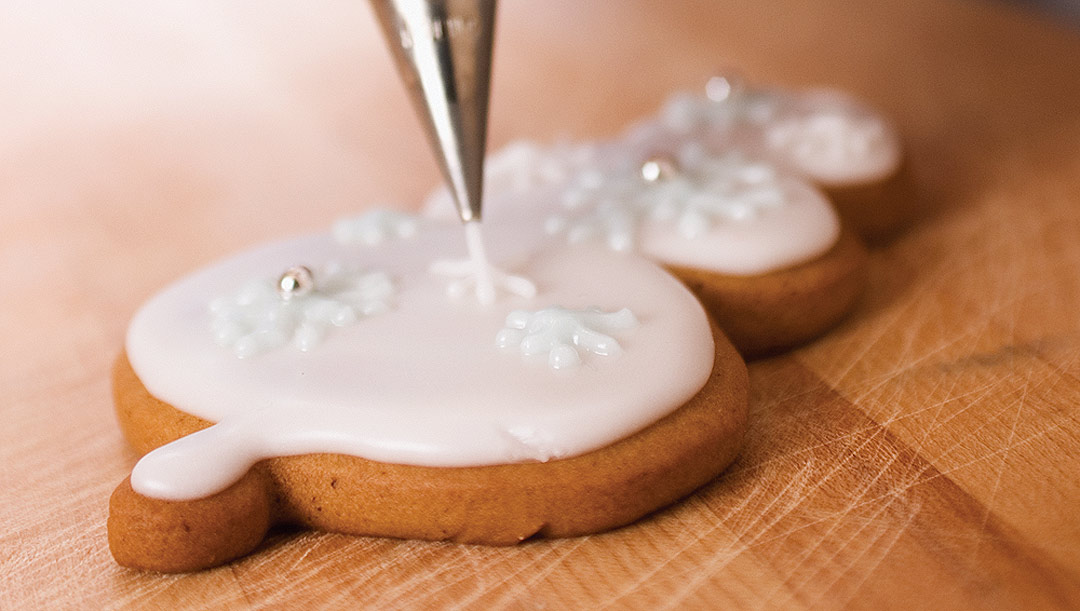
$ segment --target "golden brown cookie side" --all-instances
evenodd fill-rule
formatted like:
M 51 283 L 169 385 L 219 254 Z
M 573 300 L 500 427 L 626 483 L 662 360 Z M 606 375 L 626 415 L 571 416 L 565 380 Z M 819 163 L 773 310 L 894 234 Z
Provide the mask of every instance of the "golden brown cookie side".
M 262 462 L 241 482 L 217 495 L 190 503 L 173 503 L 140 497 L 124 482 L 114 494 L 109 522 L 110 545 L 119 564 L 161 571 L 194 570 L 226 562 L 245 546 L 254 547 L 253 532 L 264 529 L 260 520 L 248 517 L 240 528 L 242 545 L 221 534 L 228 515 L 259 513 L 258 490 L 267 503 L 268 522 L 286 522 L 321 530 L 354 534 L 506 545 L 535 535 L 557 537 L 581 535 L 615 528 L 680 499 L 718 475 L 737 455 L 746 427 L 748 379 L 741 357 L 713 324 L 716 352 L 713 371 L 703 390 L 685 405 L 648 428 L 607 447 L 578 457 L 548 462 L 449 469 L 388 464 L 345 455 L 325 454 L 274 458 Z M 205 427 L 207 423 L 150 397 L 122 355 L 113 371 L 117 411 L 124 433 L 140 452 Z M 189 521 L 207 511 L 209 527 L 182 535 L 181 551 L 171 556 L 163 542 L 177 540 L 177 526 Z M 162 430 L 154 430 L 154 422 L 162 422 Z
M 873 244 L 884 242 L 894 236 L 912 220 L 919 209 L 915 185 L 911 172 L 906 162 L 902 162 L 893 174 L 884 179 L 863 184 L 845 185 L 819 185 L 836 208 L 844 223 L 852 228 L 864 239 Z
M 110 499 L 107 527 L 110 550 L 118 564 L 131 568 L 164 572 L 188 572 L 222 564 L 251 552 L 264 538 L 272 523 L 269 481 L 263 468 L 255 468 L 226 490 L 206 498 L 193 501 L 173 502 L 145 497 L 132 490 L 129 477 L 115 490 Z
M 666 267 L 688 286 L 701 300 L 742 355 L 747 358 L 763 356 L 799 345 L 817 337 L 837 324 L 854 306 L 866 285 L 868 260 L 866 248 L 854 232 L 845 228 L 834 246 L 821 257 L 800 265 L 757 276 L 748 277 L 730 276 L 706 270 L 670 265 Z

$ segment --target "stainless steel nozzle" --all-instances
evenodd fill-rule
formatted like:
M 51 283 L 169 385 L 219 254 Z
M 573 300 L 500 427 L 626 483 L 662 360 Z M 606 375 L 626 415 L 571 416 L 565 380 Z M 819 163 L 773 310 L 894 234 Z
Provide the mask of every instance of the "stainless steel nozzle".
M 449 184 L 463 222 L 480 220 L 491 64 L 496 2 L 492 0 L 371 0 L 398 69 L 427 134 L 443 173 Z

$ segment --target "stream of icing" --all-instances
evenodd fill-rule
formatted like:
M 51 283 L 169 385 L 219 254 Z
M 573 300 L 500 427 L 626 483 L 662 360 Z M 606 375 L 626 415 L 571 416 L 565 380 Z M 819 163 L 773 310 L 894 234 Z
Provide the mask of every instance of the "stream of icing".
M 478 303 L 484 307 L 490 307 L 495 303 L 499 290 L 521 297 L 530 298 L 536 295 L 537 289 L 532 281 L 523 276 L 509 274 L 491 264 L 486 251 L 480 221 L 470 221 L 464 226 L 468 254 L 467 258 L 458 260 L 446 259 L 436 260 L 429 268 L 433 274 L 454 278 L 447 286 L 447 294 L 456 298 L 463 296 L 470 288 L 474 288 Z
M 472 274 L 475 278 L 476 294 L 479 303 L 484 306 L 489 306 L 494 303 L 496 297 L 493 271 L 484 245 L 481 221 L 469 221 L 464 227 L 467 247 L 472 268 Z

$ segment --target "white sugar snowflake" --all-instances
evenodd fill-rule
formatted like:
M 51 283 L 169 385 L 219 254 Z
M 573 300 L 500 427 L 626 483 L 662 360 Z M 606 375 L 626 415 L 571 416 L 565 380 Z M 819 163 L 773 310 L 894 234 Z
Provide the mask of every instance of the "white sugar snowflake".
M 350 325 L 362 319 L 389 311 L 395 290 L 388 276 L 383 272 L 366 273 L 332 264 L 314 274 L 314 285 L 310 291 L 284 298 L 277 291 L 277 279 L 267 278 L 251 281 L 232 294 L 215 299 L 210 305 L 211 329 L 216 343 L 231 350 L 238 358 L 246 358 L 290 343 L 303 352 L 313 349 L 332 328 Z
M 602 356 L 614 356 L 622 353 L 622 347 L 611 334 L 636 328 L 639 324 L 632 312 L 626 308 L 608 313 L 596 308 L 581 310 L 571 310 L 556 306 L 533 312 L 522 310 L 515 310 L 506 317 L 505 326 L 495 337 L 496 346 L 505 349 L 518 348 L 522 355 L 527 356 L 547 353 L 549 366 L 554 369 L 575 368 L 581 363 L 580 349 Z
M 725 131 L 740 125 L 762 125 L 774 117 L 780 106 L 780 96 L 770 91 L 747 89 L 743 84 L 731 82 L 727 77 L 713 77 L 706 86 L 706 96 L 687 93 L 676 94 L 669 99 L 659 113 L 659 124 L 667 131 L 685 138 L 705 130 Z M 720 85 L 721 81 L 727 83 L 725 95 L 725 87 Z
M 404 239 L 414 236 L 418 229 L 418 219 L 410 214 L 390 209 L 378 208 L 358 216 L 341 219 L 333 224 L 332 233 L 336 241 L 343 244 L 355 244 L 367 246 L 374 246 L 392 238 Z
M 811 167 L 824 166 L 845 166 L 855 164 L 878 149 L 890 146 L 889 135 L 883 122 L 874 118 L 858 117 L 849 112 L 834 109 L 803 116 L 790 118 L 771 127 L 766 134 L 766 141 L 773 149 Z
M 695 145 L 685 145 L 678 157 L 679 170 L 673 175 L 649 182 L 642 179 L 639 172 L 625 169 L 610 174 L 595 187 L 572 192 L 575 206 L 549 217 L 545 227 L 550 234 L 563 234 L 570 244 L 599 239 L 613 250 L 628 251 L 635 247 L 640 226 L 646 221 L 672 224 L 682 237 L 693 238 L 706 234 L 715 224 L 751 221 L 765 210 L 784 206 L 788 196 L 781 176 L 768 164 L 746 160 L 734 154 L 718 157 L 702 156 Z

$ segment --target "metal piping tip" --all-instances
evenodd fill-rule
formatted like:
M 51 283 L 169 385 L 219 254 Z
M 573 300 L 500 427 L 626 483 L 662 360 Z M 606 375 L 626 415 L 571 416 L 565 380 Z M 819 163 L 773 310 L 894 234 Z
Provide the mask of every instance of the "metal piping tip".
M 427 134 L 445 178 L 449 184 L 463 222 L 480 220 L 495 11 L 496 0 L 371 0 L 398 69 Z

